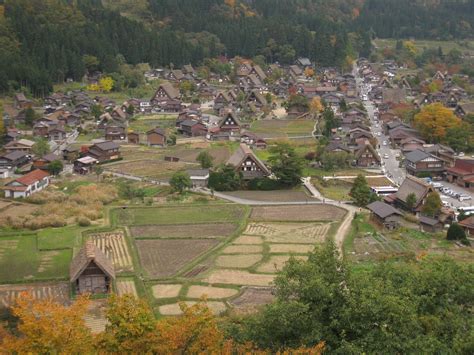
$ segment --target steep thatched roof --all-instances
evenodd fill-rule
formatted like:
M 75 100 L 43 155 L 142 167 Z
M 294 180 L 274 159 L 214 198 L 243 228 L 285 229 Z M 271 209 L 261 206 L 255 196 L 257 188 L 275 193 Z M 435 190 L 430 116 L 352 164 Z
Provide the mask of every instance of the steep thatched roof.
M 115 278 L 115 272 L 114 267 L 112 263 L 102 251 L 94 244 L 92 240 L 88 240 L 71 262 L 70 269 L 70 281 L 75 282 L 91 262 L 94 262 L 105 274 L 111 278 Z

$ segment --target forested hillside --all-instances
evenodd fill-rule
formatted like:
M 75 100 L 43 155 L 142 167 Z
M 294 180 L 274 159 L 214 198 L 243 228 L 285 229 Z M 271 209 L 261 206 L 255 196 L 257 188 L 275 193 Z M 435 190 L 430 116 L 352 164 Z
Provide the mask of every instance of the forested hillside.
M 92 66 L 84 60 L 84 56 L 98 57 L 98 69 L 107 72 L 114 72 L 122 61 L 132 64 L 147 62 L 152 66 L 169 65 L 181 66 L 186 63 L 199 64 L 203 59 L 220 55 L 252 57 L 262 54 L 268 62 L 291 63 L 297 56 L 305 56 L 322 66 L 344 66 L 359 54 L 367 56 L 370 50 L 370 36 L 393 37 L 459 38 L 471 36 L 474 19 L 474 0 L 442 1 L 376 0 L 125 0 L 2 0 L 0 7 L 0 92 L 13 91 L 24 85 L 37 97 L 50 92 L 53 83 L 70 78 L 78 81 Z

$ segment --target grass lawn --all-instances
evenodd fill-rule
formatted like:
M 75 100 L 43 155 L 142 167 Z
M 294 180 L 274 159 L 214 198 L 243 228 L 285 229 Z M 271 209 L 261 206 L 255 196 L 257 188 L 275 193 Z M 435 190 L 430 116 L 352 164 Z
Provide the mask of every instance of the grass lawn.
M 301 136 L 310 135 L 314 127 L 314 121 L 310 120 L 259 120 L 252 123 L 250 130 L 251 131 L 260 135 L 264 137 L 271 138 L 279 138 L 277 137 L 285 138 L 291 136 Z
M 170 116 L 172 115 L 152 115 L 150 116 L 141 116 L 134 119 L 130 121 L 129 129 L 138 132 L 146 132 L 154 128 L 158 127 L 164 129 L 172 128 L 175 124 L 176 115 Z
M 358 214 L 353 220 L 351 224 L 351 228 L 350 232 L 346 237 L 343 244 L 343 250 L 345 254 L 350 253 L 353 249 L 354 243 L 354 239 L 359 236 L 368 233 L 372 233 L 376 232 L 375 228 L 368 221 L 368 214 Z
M 244 208 L 237 205 L 211 205 L 201 206 L 200 205 L 187 207 L 183 206 L 175 207 L 147 208 L 137 208 L 117 209 L 112 212 L 112 219 L 116 224 L 123 225 L 173 224 L 209 223 L 224 222 L 234 222 L 240 220 L 244 214 Z
M 68 275 L 70 262 L 72 255 L 72 250 L 39 251 L 37 247 L 37 235 L 22 235 L 13 237 L 4 237 L 0 239 L 0 282 L 4 283 L 34 280 L 65 279 Z
M 341 180 L 330 180 L 322 182 L 318 179 L 312 179 L 312 182 L 316 188 L 320 191 L 323 196 L 330 199 L 341 201 L 345 201 L 350 200 L 349 194 L 352 184 Z
M 69 249 L 71 249 L 80 244 L 80 232 L 87 228 L 76 226 L 66 226 L 68 227 L 56 228 L 49 228 L 38 231 L 38 249 L 41 250 Z

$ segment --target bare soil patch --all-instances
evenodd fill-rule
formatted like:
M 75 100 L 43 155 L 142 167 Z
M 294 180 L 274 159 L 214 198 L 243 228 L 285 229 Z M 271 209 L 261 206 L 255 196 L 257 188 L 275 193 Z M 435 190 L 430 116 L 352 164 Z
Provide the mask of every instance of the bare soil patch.
M 13 218 L 18 217 L 23 217 L 27 215 L 30 215 L 37 211 L 40 208 L 36 205 L 28 204 L 22 204 L 12 203 L 12 204 L 7 207 L 9 208 L 6 208 L 0 211 L 0 217 L 9 217 Z
M 346 212 L 345 210 L 331 205 L 289 205 L 285 206 L 260 206 L 252 208 L 251 219 L 261 221 L 333 221 L 342 219 Z
M 258 236 L 253 236 L 243 235 L 234 240 L 233 244 L 248 244 L 253 245 L 258 244 L 262 244 L 263 242 L 262 238 Z
M 234 296 L 238 294 L 238 290 L 230 288 L 213 287 L 207 286 L 194 285 L 190 286 L 187 295 L 188 298 L 201 298 L 204 296 L 210 299 L 221 299 L 228 298 Z
M 268 286 L 272 283 L 274 279 L 274 275 L 258 274 L 252 274 L 246 271 L 223 269 L 219 269 L 214 271 L 207 277 L 206 282 L 213 284 L 227 284 L 238 285 L 261 286 Z
M 303 202 L 311 200 L 315 200 L 312 197 L 308 196 L 305 192 L 301 191 L 287 190 L 277 190 L 273 191 L 243 191 L 227 192 L 226 194 L 236 197 L 249 200 L 261 201 L 268 202 Z
M 272 289 L 267 287 L 266 288 L 256 287 L 245 287 L 243 293 L 238 297 L 229 302 L 232 307 L 239 313 L 244 313 L 253 312 L 264 305 L 272 302 L 275 297 L 272 293 Z
M 314 245 L 296 244 L 271 244 L 270 247 L 270 253 L 301 253 L 305 254 L 310 252 L 314 249 Z
M 93 240 L 94 244 L 106 254 L 112 261 L 117 272 L 132 271 L 133 269 L 133 263 L 132 258 L 128 249 L 127 243 L 123 231 L 114 231 L 116 232 L 111 232 L 91 234 L 89 237 Z
M 89 305 L 87 312 L 84 319 L 86 326 L 90 328 L 92 333 L 96 334 L 104 331 L 107 323 L 105 316 L 106 308 L 106 299 L 101 299 L 99 300 L 92 300 Z
M 257 235 L 264 236 L 266 241 L 278 243 L 319 243 L 324 241 L 331 224 L 301 223 L 259 223 L 252 223 L 247 226 L 246 234 L 251 235 Z
M 153 296 L 157 299 L 169 298 L 173 298 L 178 296 L 181 290 L 182 286 L 181 284 L 160 284 L 152 286 L 152 290 Z
M 262 256 L 259 254 L 250 254 L 248 255 L 222 255 L 217 258 L 216 263 L 217 266 L 227 268 L 247 268 L 253 265 L 261 260 Z
M 8 308 L 15 304 L 16 299 L 22 292 L 28 292 L 37 300 L 51 299 L 62 304 L 67 304 L 69 301 L 69 282 L 58 282 L 56 283 L 46 283 L 24 284 L 0 285 L 0 308 Z
M 162 315 L 169 316 L 174 316 L 181 315 L 182 313 L 179 303 L 175 303 L 171 304 L 164 305 L 159 307 L 159 311 Z M 213 311 L 213 313 L 217 315 L 224 312 L 227 308 L 223 302 L 214 301 L 210 301 L 206 303 L 209 308 Z M 185 304 L 189 306 L 196 304 L 196 301 L 186 301 Z
M 164 237 L 175 238 L 209 238 L 226 237 L 232 234 L 236 230 L 236 225 L 231 223 L 217 223 L 215 224 L 203 224 L 155 225 L 131 226 L 130 231 L 135 238 L 160 238 Z
M 221 252 L 224 254 L 233 254 L 248 253 L 248 254 L 255 253 L 253 254 L 258 253 L 257 254 L 262 252 L 262 246 L 258 245 L 232 245 L 227 247 Z
M 169 162 L 162 160 L 140 160 L 138 161 L 130 161 L 123 163 L 115 164 L 107 167 L 107 169 L 115 172 L 150 178 L 161 179 L 166 179 L 170 177 L 173 173 L 177 171 L 183 170 L 188 166 L 182 162 Z
M 273 255 L 275 256 L 271 256 L 270 260 L 264 263 L 257 268 L 258 273 L 259 272 L 270 273 L 276 273 L 281 270 L 291 257 L 290 255 Z M 306 260 L 309 258 L 306 256 L 294 256 L 295 259 L 302 260 Z
M 214 239 L 167 239 L 161 240 L 152 239 L 148 240 L 136 240 L 140 260 L 143 267 L 150 277 L 168 277 L 174 275 L 187 264 L 201 255 L 219 243 L 219 241 Z

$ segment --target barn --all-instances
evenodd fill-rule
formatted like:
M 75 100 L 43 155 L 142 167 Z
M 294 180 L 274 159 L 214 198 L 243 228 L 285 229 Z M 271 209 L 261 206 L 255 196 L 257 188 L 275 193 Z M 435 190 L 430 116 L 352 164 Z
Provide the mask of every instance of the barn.
M 112 263 L 102 251 L 89 239 L 74 258 L 70 266 L 70 281 L 73 285 L 76 294 L 104 294 L 110 292 L 112 280 L 115 279 L 115 271 Z

